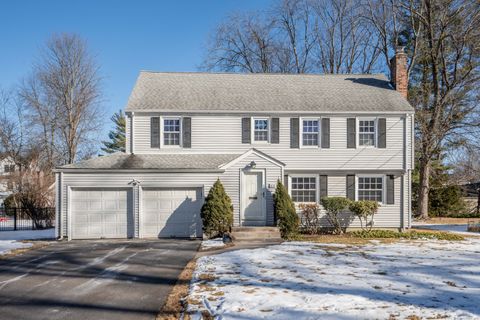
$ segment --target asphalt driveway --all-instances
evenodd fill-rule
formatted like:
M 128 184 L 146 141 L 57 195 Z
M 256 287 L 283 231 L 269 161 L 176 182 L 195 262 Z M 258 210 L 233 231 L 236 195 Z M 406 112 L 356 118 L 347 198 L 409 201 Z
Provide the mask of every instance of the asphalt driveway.
M 22 255 L 0 260 L 0 319 L 114 319 L 118 320 L 131 319 L 154 319 L 180 273 L 188 262 L 193 258 L 201 241 L 161 239 L 163 240 L 107 240 L 59 242 L 43 248 L 30 251 Z

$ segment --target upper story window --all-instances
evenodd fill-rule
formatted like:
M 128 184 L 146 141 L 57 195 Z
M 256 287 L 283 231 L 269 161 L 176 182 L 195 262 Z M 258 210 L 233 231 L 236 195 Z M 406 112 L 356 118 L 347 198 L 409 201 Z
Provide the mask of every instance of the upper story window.
M 180 118 L 164 118 L 163 123 L 163 144 L 167 146 L 179 146 L 180 144 L 180 133 L 181 131 Z
M 4 165 L 4 172 L 7 173 L 15 172 L 15 165 Z
M 253 140 L 257 142 L 268 142 L 269 134 L 269 123 L 268 119 L 254 119 L 254 125 Z
M 310 177 L 307 176 L 303 177 L 291 177 L 291 192 L 292 200 L 299 203 L 306 202 L 316 202 L 317 186 L 316 177 Z
M 376 121 L 372 119 L 360 119 L 359 122 L 359 146 L 375 146 L 376 126 Z
M 383 202 L 383 177 L 367 176 L 362 177 L 358 177 L 358 200 L 371 200 L 379 202 Z
M 305 146 L 318 146 L 319 144 L 319 120 L 317 119 L 303 119 L 302 122 L 302 145 Z

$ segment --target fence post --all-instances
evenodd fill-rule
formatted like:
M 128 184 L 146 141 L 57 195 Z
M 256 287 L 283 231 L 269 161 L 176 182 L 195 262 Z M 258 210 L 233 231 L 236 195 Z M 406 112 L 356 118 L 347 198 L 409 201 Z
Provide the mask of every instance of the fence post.
M 15 206 L 14 211 L 14 231 L 18 230 L 17 229 L 17 209 Z

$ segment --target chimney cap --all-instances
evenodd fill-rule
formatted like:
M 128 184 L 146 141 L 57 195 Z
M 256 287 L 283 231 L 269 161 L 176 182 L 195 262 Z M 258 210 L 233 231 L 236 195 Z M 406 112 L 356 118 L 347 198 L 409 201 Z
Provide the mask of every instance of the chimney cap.
M 396 48 L 396 52 L 394 53 L 399 54 L 405 54 L 405 46 L 397 46 Z

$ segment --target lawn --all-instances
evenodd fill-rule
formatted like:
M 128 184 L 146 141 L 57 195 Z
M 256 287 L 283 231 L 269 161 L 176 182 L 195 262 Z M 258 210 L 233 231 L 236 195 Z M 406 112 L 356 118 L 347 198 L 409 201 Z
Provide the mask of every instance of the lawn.
M 188 297 L 188 311 L 194 319 L 209 315 L 221 319 L 417 319 L 465 319 L 480 318 L 480 238 L 471 238 L 464 241 L 418 240 L 401 240 L 389 242 L 369 241 L 365 244 L 350 244 L 291 242 L 259 249 L 230 251 L 222 254 L 202 257 L 197 262 Z

